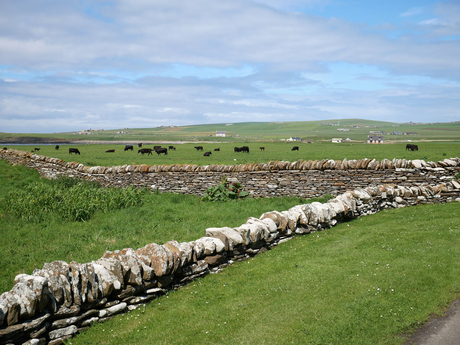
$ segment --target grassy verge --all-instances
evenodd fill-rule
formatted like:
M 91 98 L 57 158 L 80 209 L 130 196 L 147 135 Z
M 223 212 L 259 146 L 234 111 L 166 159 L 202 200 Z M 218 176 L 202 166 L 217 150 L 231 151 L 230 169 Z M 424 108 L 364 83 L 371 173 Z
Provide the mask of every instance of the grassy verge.
M 118 317 L 106 323 L 98 324 L 72 340 L 72 344 L 180 344 L 189 343 L 214 344 L 290 344 L 403 344 L 404 338 L 399 334 L 415 329 L 433 313 L 442 313 L 442 307 L 457 297 L 460 290 L 460 215 L 458 202 L 444 205 L 430 205 L 387 211 L 340 225 L 327 231 L 296 238 L 248 261 L 237 263 L 216 275 L 211 275 L 167 295 L 138 310 Z

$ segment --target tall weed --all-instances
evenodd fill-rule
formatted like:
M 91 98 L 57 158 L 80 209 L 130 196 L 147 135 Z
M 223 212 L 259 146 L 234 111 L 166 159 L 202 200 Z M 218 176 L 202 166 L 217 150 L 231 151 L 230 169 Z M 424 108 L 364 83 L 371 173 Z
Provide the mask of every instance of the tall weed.
M 125 189 L 113 188 L 101 188 L 100 185 L 82 180 L 78 180 L 67 178 L 61 178 L 53 181 L 41 181 L 25 186 L 23 189 L 11 191 L 6 195 L 4 202 L 4 211 L 11 214 L 16 218 L 31 222 L 42 222 L 52 217 L 56 217 L 64 220 L 73 221 L 88 221 L 94 213 L 99 211 L 106 213 L 112 210 L 133 206 L 139 206 L 142 202 L 141 194 L 143 192 L 130 187 Z

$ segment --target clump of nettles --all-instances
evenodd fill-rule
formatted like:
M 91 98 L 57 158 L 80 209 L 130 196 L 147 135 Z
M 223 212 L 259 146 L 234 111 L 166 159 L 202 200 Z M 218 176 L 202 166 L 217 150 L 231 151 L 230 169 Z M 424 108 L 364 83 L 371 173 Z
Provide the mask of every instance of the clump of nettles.
M 211 187 L 206 190 L 201 200 L 204 201 L 219 201 L 236 200 L 241 199 L 248 196 L 249 194 L 248 192 L 243 190 L 241 183 L 237 182 L 228 182 L 226 177 L 224 176 L 219 184 L 216 186 Z

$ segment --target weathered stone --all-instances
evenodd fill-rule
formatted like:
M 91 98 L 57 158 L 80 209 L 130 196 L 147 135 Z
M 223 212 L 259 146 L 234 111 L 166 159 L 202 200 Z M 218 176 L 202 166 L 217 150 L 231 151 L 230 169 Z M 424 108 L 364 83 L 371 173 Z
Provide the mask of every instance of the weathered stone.
M 170 242 L 166 242 L 163 246 L 169 250 L 172 253 L 173 257 L 173 266 L 172 273 L 176 272 L 181 266 L 181 259 L 183 252 L 180 246 L 179 242 L 175 241 L 168 241 Z
M 281 212 L 275 211 L 270 211 L 272 212 L 267 212 L 261 215 L 260 218 L 262 220 L 266 218 L 272 219 L 277 226 L 280 231 L 280 232 L 284 232 L 287 228 L 288 220 Z
M 47 279 L 42 277 L 24 274 L 20 274 L 15 277 L 14 284 L 23 283 L 27 285 L 31 289 L 35 295 L 37 299 L 37 303 L 36 308 L 39 313 L 45 308 L 49 301 L 49 295 L 50 293 L 48 287 L 48 283 Z
M 16 296 L 10 292 L 4 292 L 0 297 L 0 321 L 4 322 L 9 326 L 17 323 L 19 319 L 20 313 L 20 308 L 21 310 L 20 304 Z
M 94 263 L 101 265 L 106 269 L 117 279 L 118 283 L 114 282 L 114 287 L 117 291 L 118 290 L 124 287 L 124 283 L 123 266 L 118 260 L 110 258 L 104 258 L 104 257 L 99 259 Z
M 145 247 L 136 250 L 136 254 L 146 256 L 150 261 L 150 266 L 154 271 L 156 276 L 158 277 L 169 274 L 172 272 L 174 265 L 174 257 L 170 250 L 163 246 L 154 243 L 146 245 Z
M 45 338 L 37 339 L 36 337 L 35 339 L 31 339 L 22 344 L 23 345 L 43 345 L 47 344 L 47 342 Z
M 226 260 L 226 252 L 221 253 L 223 254 L 218 254 L 211 256 L 206 256 L 204 259 L 205 263 L 211 266 L 216 266 L 222 263 Z
M 66 328 L 63 328 L 50 331 L 48 335 L 49 335 L 50 340 L 51 340 L 64 337 L 65 336 L 67 336 L 75 334 L 77 331 L 77 327 L 74 325 L 73 325 Z
M 194 242 L 199 242 L 203 244 L 204 248 L 204 252 L 205 256 L 207 256 L 214 255 L 216 251 L 216 245 L 212 238 L 210 237 L 203 237 L 199 239 Z M 224 246 L 223 244 L 222 242 L 222 246 Z
M 206 236 L 215 237 L 221 239 L 224 244 L 228 243 L 228 250 L 232 251 L 236 245 L 237 246 L 243 244 L 243 239 L 239 233 L 233 229 L 228 227 L 224 227 L 222 228 L 210 228 L 206 229 Z
M 6 328 L 0 329 L 0 338 L 2 341 L 3 343 L 3 339 L 7 340 L 13 338 L 24 330 L 24 325 L 22 324 L 15 324 Z
M 92 317 L 83 321 L 80 326 L 81 327 L 85 327 L 89 326 L 95 322 L 97 322 L 99 319 L 99 317 L 95 316 L 93 317 Z
M 103 310 L 99 311 L 99 318 L 105 317 L 117 314 L 122 312 L 126 309 L 127 305 L 127 303 L 123 302 L 119 304 Z
M 69 266 L 66 262 L 62 261 L 52 261 L 54 262 L 44 264 L 43 269 L 34 271 L 33 275 L 38 276 L 45 277 L 48 281 L 48 287 L 52 295 L 58 304 L 64 304 L 65 307 L 70 307 L 73 303 L 72 292 L 72 288 L 70 282 L 71 279 L 70 274 Z

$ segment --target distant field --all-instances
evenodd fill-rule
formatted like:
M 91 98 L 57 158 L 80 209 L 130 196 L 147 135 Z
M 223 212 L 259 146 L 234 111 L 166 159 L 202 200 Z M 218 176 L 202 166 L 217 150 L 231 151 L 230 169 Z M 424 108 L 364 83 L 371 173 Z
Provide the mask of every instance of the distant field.
M 168 151 L 168 155 L 140 155 L 137 145 L 133 151 L 124 151 L 124 145 L 112 144 L 60 145 L 60 150 L 55 150 L 54 145 L 8 145 L 7 148 L 30 151 L 36 147 L 40 148 L 38 154 L 70 161 L 76 161 L 88 166 L 107 166 L 147 164 L 149 165 L 194 164 L 198 165 L 221 164 L 229 165 L 251 163 L 266 163 L 270 161 L 285 160 L 285 161 L 334 159 L 335 160 L 368 158 L 377 160 L 398 158 L 399 159 L 422 159 L 428 161 L 436 161 L 460 156 L 460 140 L 450 142 L 418 142 L 419 151 L 405 151 L 406 143 L 389 144 L 379 145 L 374 144 L 352 143 L 335 144 L 330 142 L 306 144 L 271 142 L 245 143 L 250 149 L 250 153 L 234 153 L 234 147 L 244 145 L 240 143 L 175 144 L 176 151 Z M 68 147 L 78 147 L 82 155 L 69 155 Z M 205 148 L 203 152 L 194 149 L 195 145 L 201 145 Z M 204 157 L 202 153 L 208 151 L 212 152 L 211 157 Z M 299 151 L 290 151 L 294 145 L 299 146 Z M 115 153 L 105 153 L 110 149 L 114 149 Z M 153 148 L 153 145 L 144 145 L 144 147 Z M 261 146 L 265 147 L 264 151 L 259 150 Z M 213 150 L 219 148 L 219 153 Z M 170 145 L 161 145 L 165 148 Z
M 370 131 L 382 131 L 386 133 L 385 140 L 393 142 L 411 140 L 415 141 L 432 140 L 460 140 L 460 123 L 418 124 L 404 124 L 356 119 L 341 120 L 308 121 L 296 122 L 255 122 L 182 126 L 166 128 L 142 128 L 106 129 L 102 131 L 92 131 L 90 135 L 67 133 L 32 134 L 12 133 L 0 133 L 0 142 L 12 137 L 45 138 L 50 138 L 66 140 L 91 140 L 114 141 L 124 140 L 128 141 L 207 141 L 230 142 L 268 141 L 272 140 L 277 141 L 291 137 L 299 137 L 305 140 L 313 140 L 317 141 L 328 140 L 335 137 L 349 138 L 354 141 L 366 141 Z M 405 132 L 417 133 L 412 135 L 389 135 L 394 132 Z M 226 137 L 222 138 L 215 136 L 217 131 L 226 131 Z M 351 131 L 339 131 L 339 129 L 348 129 Z M 83 129 L 76 129 L 76 133 Z

